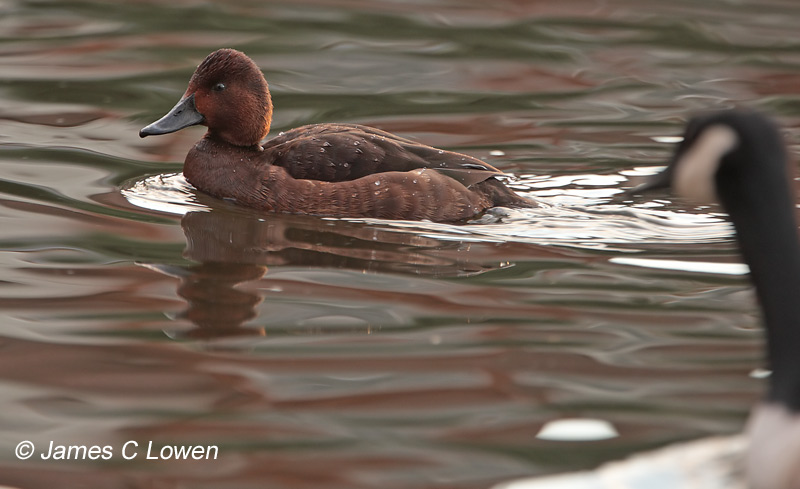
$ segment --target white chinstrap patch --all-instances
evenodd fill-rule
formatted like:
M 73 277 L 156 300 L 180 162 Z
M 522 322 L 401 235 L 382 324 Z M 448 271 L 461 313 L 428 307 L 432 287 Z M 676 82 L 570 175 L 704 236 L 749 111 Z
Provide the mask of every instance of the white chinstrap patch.
M 737 146 L 739 139 L 735 131 L 730 127 L 723 125 L 714 125 L 706 129 L 676 163 L 673 187 L 676 193 L 682 197 L 698 203 L 706 204 L 719 202 L 714 178 L 723 157 Z

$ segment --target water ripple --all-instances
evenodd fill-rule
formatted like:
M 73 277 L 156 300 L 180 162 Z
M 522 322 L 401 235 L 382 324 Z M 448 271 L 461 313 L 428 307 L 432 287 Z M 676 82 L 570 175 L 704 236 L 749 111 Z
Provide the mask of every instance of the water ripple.
M 595 249 L 637 250 L 640 245 L 658 243 L 703 243 L 724 241 L 732 236 L 732 228 L 719 214 L 674 207 L 668 200 L 622 200 L 618 197 L 624 192 L 619 186 L 629 179 L 620 174 L 606 175 L 582 174 L 556 177 L 522 176 L 510 183 L 516 190 L 537 200 L 541 206 L 531 209 L 492 209 L 484 215 L 465 224 L 455 224 L 374 219 L 346 219 L 352 222 L 362 222 L 391 231 L 418 233 L 423 236 L 448 241 L 507 242 L 521 242 Z M 123 195 L 130 203 L 142 208 L 179 215 L 192 211 L 209 209 L 181 173 L 151 176 L 131 183 L 121 190 Z M 322 218 L 335 221 L 339 218 Z

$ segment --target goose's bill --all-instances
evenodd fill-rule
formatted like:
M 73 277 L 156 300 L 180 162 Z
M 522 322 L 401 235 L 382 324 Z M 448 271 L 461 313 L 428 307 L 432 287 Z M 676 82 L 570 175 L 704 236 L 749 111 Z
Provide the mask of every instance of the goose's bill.
M 666 168 L 657 174 L 645 177 L 642 182 L 629 189 L 624 192 L 628 195 L 635 195 L 657 190 L 670 188 L 672 184 L 674 161 L 670 161 Z

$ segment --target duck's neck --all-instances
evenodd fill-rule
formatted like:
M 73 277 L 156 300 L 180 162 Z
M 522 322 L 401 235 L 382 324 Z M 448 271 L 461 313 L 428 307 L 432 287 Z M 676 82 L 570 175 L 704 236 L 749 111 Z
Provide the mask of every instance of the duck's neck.
M 758 165 L 751 164 L 743 165 L 747 175 L 718 175 L 718 185 L 721 199 L 735 227 L 743 256 L 750 269 L 764 315 L 769 363 L 772 370 L 768 399 L 786 406 L 795 412 L 800 412 L 800 249 L 793 191 L 785 174 L 785 157 L 781 151 L 765 151 L 768 161 L 761 160 Z

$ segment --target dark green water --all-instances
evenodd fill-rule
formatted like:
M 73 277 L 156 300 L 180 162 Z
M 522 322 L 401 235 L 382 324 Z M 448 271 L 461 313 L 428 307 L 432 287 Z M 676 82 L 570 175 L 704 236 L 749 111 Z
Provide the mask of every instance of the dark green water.
M 664 161 L 685 119 L 695 111 L 743 104 L 770 112 L 784 124 L 793 150 L 800 135 L 800 8 L 793 1 L 578 1 L 574 2 L 392 1 L 64 2 L 0 0 L 0 483 L 19 488 L 485 488 L 508 478 L 584 468 L 673 441 L 738 432 L 765 383 L 749 374 L 762 365 L 758 312 L 746 280 L 717 265 L 738 261 L 729 228 L 712 209 L 692 209 L 661 196 L 624 201 L 618 193 L 635 176 Z M 194 193 L 176 174 L 201 127 L 142 141 L 136 133 L 175 104 L 199 60 L 220 46 L 242 49 L 261 66 L 269 82 L 276 108 L 273 133 L 315 121 L 370 124 L 433 145 L 472 154 L 516 176 L 515 188 L 544 202 L 545 207 L 463 226 L 327 219 L 257 214 Z M 564 417 L 608 420 L 620 435 L 605 440 L 553 441 L 535 437 L 544 424 Z M 151 440 L 156 454 L 164 446 L 218 446 L 217 460 L 147 460 Z M 109 447 L 110 456 L 41 459 L 50 445 Z M 32 457 L 20 461 L 14 448 L 27 439 L 36 447 Z M 629 259 L 680 260 L 676 270 Z M 700 261 L 716 273 L 694 270 L 686 261 Z

